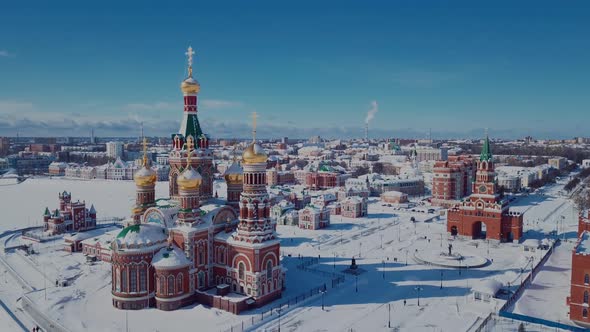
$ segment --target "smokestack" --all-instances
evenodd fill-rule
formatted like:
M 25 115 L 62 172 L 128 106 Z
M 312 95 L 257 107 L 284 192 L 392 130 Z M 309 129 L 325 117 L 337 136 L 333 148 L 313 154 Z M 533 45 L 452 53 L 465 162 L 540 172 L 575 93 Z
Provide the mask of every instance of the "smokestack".
M 368 141 L 368 122 L 366 122 L 365 125 L 365 141 Z
M 365 140 L 368 141 L 368 128 L 369 122 L 373 119 L 375 115 L 378 111 L 378 106 L 377 101 L 372 101 L 371 103 L 371 107 L 367 113 L 365 120 Z

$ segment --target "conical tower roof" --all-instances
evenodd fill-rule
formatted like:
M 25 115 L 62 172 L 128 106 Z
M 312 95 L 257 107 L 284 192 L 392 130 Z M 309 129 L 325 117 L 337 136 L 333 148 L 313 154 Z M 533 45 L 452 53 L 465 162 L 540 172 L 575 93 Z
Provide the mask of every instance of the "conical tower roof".
M 493 157 L 492 154 L 490 146 L 489 137 L 486 135 L 482 148 L 482 150 L 480 156 L 480 161 L 491 161 Z

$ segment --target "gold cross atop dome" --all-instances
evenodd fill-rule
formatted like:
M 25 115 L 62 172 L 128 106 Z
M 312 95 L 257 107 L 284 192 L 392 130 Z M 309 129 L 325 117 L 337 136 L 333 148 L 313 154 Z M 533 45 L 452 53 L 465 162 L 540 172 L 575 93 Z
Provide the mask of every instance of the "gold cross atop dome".
M 193 46 L 189 46 L 185 55 L 187 55 L 188 65 L 189 77 L 192 77 L 192 72 L 193 56 L 195 53 L 192 47 Z
M 144 137 L 143 140 L 143 148 L 144 152 L 143 157 L 143 165 L 144 167 L 147 166 L 147 138 Z
M 257 117 L 258 117 L 257 112 L 254 112 L 252 113 L 253 125 L 252 133 L 253 137 L 253 141 L 257 140 L 256 139 L 256 133 Z

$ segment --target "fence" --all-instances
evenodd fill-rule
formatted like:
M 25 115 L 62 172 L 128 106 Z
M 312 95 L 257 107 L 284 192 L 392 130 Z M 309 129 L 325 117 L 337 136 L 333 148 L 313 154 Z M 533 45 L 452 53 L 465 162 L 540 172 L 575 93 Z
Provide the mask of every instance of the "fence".
M 310 298 L 322 293 L 326 292 L 327 288 L 326 284 L 313 288 L 296 296 L 290 298 L 268 308 L 260 312 L 260 314 L 254 315 L 249 319 L 244 320 L 240 323 L 231 326 L 222 332 L 233 332 L 244 331 L 262 323 L 266 320 L 279 316 L 286 311 L 295 307 Z M 305 259 L 304 261 L 296 266 L 299 269 L 331 278 L 332 289 L 345 281 L 345 275 L 341 273 L 328 272 L 308 267 L 319 263 L 319 259 L 314 257 Z
M 522 281 L 520 285 L 517 289 L 500 309 L 500 312 L 506 311 L 510 306 L 512 306 L 524 291 L 529 284 L 531 283 L 535 276 L 549 258 L 553 252 L 556 246 L 560 245 L 560 241 L 561 240 L 557 239 L 540 261 L 537 265 L 533 267 L 530 274 Z
M 499 316 L 502 317 L 518 320 L 531 323 L 536 324 L 547 326 L 553 328 L 557 328 L 569 331 L 576 331 L 574 332 L 583 331 L 588 331 L 587 329 L 579 327 L 564 324 L 539 318 L 524 315 L 502 311 L 500 311 Z

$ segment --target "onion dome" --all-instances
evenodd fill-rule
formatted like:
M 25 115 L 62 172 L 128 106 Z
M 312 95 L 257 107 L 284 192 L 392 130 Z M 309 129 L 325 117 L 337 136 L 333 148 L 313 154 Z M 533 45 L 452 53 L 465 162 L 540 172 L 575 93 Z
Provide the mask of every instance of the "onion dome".
M 157 269 L 174 269 L 182 267 L 189 266 L 190 262 L 185 255 L 179 248 L 175 247 L 167 247 L 159 250 L 154 256 L 151 262 L 152 266 Z
M 134 180 L 137 186 L 153 186 L 157 180 L 157 175 L 155 171 L 150 167 L 146 164 L 144 164 L 143 167 L 134 174 Z
M 257 143 L 254 142 L 248 146 L 243 153 L 242 157 L 245 164 L 249 164 L 266 163 L 268 157 L 263 148 Z
M 200 90 L 200 85 L 198 81 L 192 77 L 192 71 L 189 76 L 184 80 L 182 82 L 180 86 L 183 93 L 184 94 L 197 94 Z
M 243 171 L 239 164 L 238 163 L 234 161 L 230 167 L 225 171 L 224 176 L 225 179 L 227 183 L 232 184 L 238 184 L 243 182 Z
M 200 174 L 190 165 L 177 177 L 177 182 L 180 189 L 185 191 L 196 190 L 199 188 L 202 182 L 202 178 Z

